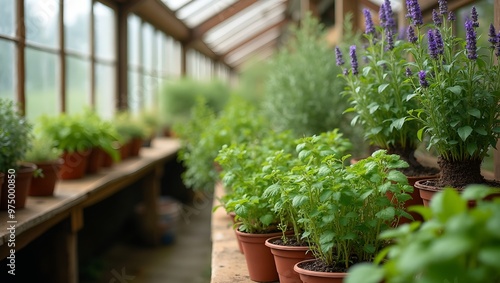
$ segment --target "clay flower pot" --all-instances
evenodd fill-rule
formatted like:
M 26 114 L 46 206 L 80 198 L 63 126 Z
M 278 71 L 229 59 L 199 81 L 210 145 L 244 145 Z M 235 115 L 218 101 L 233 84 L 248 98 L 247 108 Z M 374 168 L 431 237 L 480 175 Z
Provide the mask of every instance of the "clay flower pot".
M 82 152 L 74 151 L 76 152 L 64 152 L 62 157 L 65 163 L 61 166 L 60 173 L 60 179 L 78 179 L 84 177 L 87 166 L 88 158 L 90 154 L 91 150 L 89 149 Z
M 276 237 L 268 238 L 264 244 L 270 248 L 273 255 L 277 271 L 279 275 L 279 279 L 280 283 L 290 283 L 301 282 L 300 278 L 298 273 L 294 271 L 294 265 L 299 262 L 308 259 L 312 259 L 314 258 L 313 254 L 309 251 L 309 247 L 305 246 L 289 246 L 274 244 L 273 241 L 282 237 L 278 236 Z
M 64 161 L 62 158 L 57 160 L 44 162 L 39 162 L 35 163 L 39 169 L 41 169 L 43 176 L 34 176 L 31 182 L 31 184 L 28 192 L 29 196 L 52 196 L 54 192 L 55 186 L 59 178 L 59 172 L 62 165 Z
M 265 244 L 265 242 L 268 238 L 273 237 L 280 236 L 281 232 L 265 234 L 255 234 L 242 232 L 236 229 L 236 233 L 242 245 L 250 278 L 252 280 L 258 282 L 274 282 L 279 280 L 278 272 L 277 272 L 273 256 L 270 250 Z
M 103 161 L 105 152 L 99 147 L 94 147 L 90 153 L 88 157 L 88 160 L 86 169 L 86 173 L 93 174 L 99 172 L 99 171 L 102 166 Z
M 130 157 L 134 157 L 139 156 L 139 153 L 143 143 L 143 139 L 137 138 L 133 138 L 130 142 L 130 150 L 129 155 Z
M 31 163 L 23 163 L 20 168 L 15 171 L 15 178 L 8 178 L 13 174 L 5 173 L 5 179 L 2 185 L 0 203 L 0 210 L 6 210 L 9 208 L 9 204 L 14 205 L 16 209 L 24 208 L 31 182 L 34 172 L 37 168 L 35 164 Z M 9 184 L 9 180 L 13 180 L 15 181 Z M 14 203 L 10 203 L 9 200 L 14 200 Z
M 303 264 L 307 264 L 307 263 L 315 261 L 317 259 L 311 259 L 302 261 L 294 265 L 294 270 L 300 275 L 300 279 L 305 283 L 342 283 L 344 278 L 347 276 L 347 273 L 339 272 L 340 273 L 332 272 L 324 272 L 312 271 L 302 268 Z

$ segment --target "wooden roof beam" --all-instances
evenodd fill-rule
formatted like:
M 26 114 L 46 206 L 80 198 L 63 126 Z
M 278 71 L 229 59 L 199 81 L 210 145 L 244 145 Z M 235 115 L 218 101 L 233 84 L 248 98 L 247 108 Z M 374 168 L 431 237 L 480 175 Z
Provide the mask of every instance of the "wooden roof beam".
M 192 36 L 192 40 L 196 40 L 200 39 L 206 32 L 231 17 L 249 7 L 259 1 L 257 0 L 241 0 L 236 2 L 232 5 L 231 5 L 215 15 L 205 21 L 193 29 Z

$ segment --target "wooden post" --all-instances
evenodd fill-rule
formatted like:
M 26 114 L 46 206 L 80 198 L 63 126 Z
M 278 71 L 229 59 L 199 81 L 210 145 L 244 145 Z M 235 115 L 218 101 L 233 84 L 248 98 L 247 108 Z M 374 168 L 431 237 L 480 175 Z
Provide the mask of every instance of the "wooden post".
M 59 39 L 59 68 L 60 72 L 59 77 L 59 84 L 60 106 L 60 112 L 66 112 L 66 80 L 67 78 L 66 73 L 66 69 L 65 44 L 64 21 L 64 1 L 59 1 L 59 23 L 58 27 Z
M 163 174 L 163 165 L 162 164 L 154 166 L 156 167 L 151 173 L 144 177 L 142 184 L 142 187 L 144 191 L 144 214 L 142 219 L 144 232 L 144 239 L 148 244 L 153 245 L 158 245 L 160 242 L 160 235 L 158 225 L 159 216 L 158 207 L 158 202 L 160 194 L 160 180 Z
M 342 41 L 344 31 L 343 30 L 344 22 L 347 14 L 350 13 L 352 14 L 352 20 L 353 32 L 359 29 L 359 1 L 345 0 L 335 0 L 335 25 L 339 31 L 338 42 Z
M 187 48 L 188 50 L 187 44 L 181 43 L 181 71 L 181 77 L 186 77 L 187 73 Z
M 16 58 L 16 68 L 17 73 L 16 78 L 16 85 L 17 101 L 19 104 L 19 110 L 24 116 L 26 112 L 25 82 L 25 40 L 26 36 L 25 32 L 24 15 L 24 1 L 17 1 L 16 10 L 16 21 L 17 25 L 16 34 L 17 39 Z
M 116 12 L 116 26 L 117 30 L 116 35 L 116 44 L 115 48 L 117 56 L 116 81 L 116 109 L 121 110 L 126 110 L 128 107 L 128 38 L 128 25 L 127 19 L 128 13 L 126 9 L 123 5 L 118 5 Z

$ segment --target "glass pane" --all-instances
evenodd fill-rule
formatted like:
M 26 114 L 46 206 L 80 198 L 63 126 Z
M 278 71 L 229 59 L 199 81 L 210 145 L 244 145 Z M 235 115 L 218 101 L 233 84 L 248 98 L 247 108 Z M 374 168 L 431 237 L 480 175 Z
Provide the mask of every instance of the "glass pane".
M 35 121 L 41 114 L 54 115 L 60 112 L 60 106 L 59 93 L 57 84 L 56 75 L 58 72 L 57 55 L 44 52 L 28 48 L 26 48 L 26 80 L 25 84 L 26 92 L 26 115 L 31 121 Z
M 2 66 L 0 69 L 0 98 L 9 98 L 14 100 L 15 96 L 14 83 L 14 50 L 15 46 L 14 43 L 4 40 L 0 40 L 0 66 Z
M 25 0 L 25 10 L 26 40 L 32 42 L 41 44 L 52 47 L 57 47 L 59 42 L 58 38 L 58 34 L 59 1 Z
M 129 109 L 131 113 L 138 113 L 141 105 L 142 105 L 143 94 L 143 90 L 139 81 L 141 75 L 137 72 L 133 71 L 129 71 L 128 74 L 128 103 Z
M 136 66 L 139 65 L 139 49 L 140 39 L 139 41 L 140 35 L 140 18 L 134 15 L 130 15 L 128 18 L 128 64 Z
M 95 94 L 96 95 L 95 100 L 96 103 L 95 108 L 97 112 L 102 117 L 106 119 L 110 119 L 114 117 L 114 112 L 116 103 L 115 96 L 115 66 L 108 65 L 96 63 L 95 68 L 96 81 Z
M 214 2 L 213 0 L 198 0 L 187 6 L 179 11 L 179 18 L 183 19 L 189 27 L 194 27 L 200 24 L 218 13 L 222 11 L 237 1 L 235 0 L 219 0 Z
M 96 1 L 94 6 L 95 22 L 95 47 L 96 57 L 104 59 L 113 60 L 116 58 L 115 41 L 115 37 L 111 35 L 116 34 L 114 17 L 115 19 L 114 10 Z
M 153 42 L 154 35 L 154 31 L 153 27 L 149 24 L 145 24 L 143 25 L 142 52 L 142 56 L 144 67 L 146 71 L 146 72 L 151 73 L 153 70 L 153 48 L 154 40 Z
M 157 78 L 152 76 L 144 75 L 143 77 L 145 88 L 144 86 L 143 101 L 143 109 L 147 109 L 148 110 L 153 109 L 154 105 L 156 104 L 155 101 L 156 94 L 158 87 L 158 80 Z
M 155 71 L 156 76 L 160 77 L 164 77 L 165 75 L 165 71 L 164 66 L 165 68 L 164 60 L 165 62 L 165 56 L 164 56 L 166 48 L 165 43 L 165 36 L 162 32 L 157 32 L 156 35 L 156 68 L 156 73 Z
M 64 15 L 65 37 L 65 45 L 66 49 L 81 52 L 85 54 L 90 54 L 90 48 L 89 42 L 90 34 L 89 32 L 91 0 L 66 0 L 64 3 Z
M 90 81 L 89 72 L 90 68 L 90 64 L 88 61 L 75 58 L 68 56 L 66 58 L 66 72 L 67 76 L 66 89 L 66 112 L 72 114 L 79 113 L 85 109 L 85 107 L 90 107 L 90 90 L 89 92 Z
M 12 36 L 15 34 L 15 1 L 13 0 L 0 0 L 0 7 L 2 7 L 0 10 L 0 34 Z

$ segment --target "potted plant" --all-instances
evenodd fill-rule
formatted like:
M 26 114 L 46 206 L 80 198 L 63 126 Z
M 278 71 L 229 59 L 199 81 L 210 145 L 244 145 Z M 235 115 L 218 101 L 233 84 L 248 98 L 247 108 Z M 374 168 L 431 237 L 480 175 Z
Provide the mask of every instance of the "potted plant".
M 113 121 L 113 125 L 114 124 L 118 133 L 121 138 L 120 142 L 121 148 L 120 147 L 121 160 L 125 159 L 128 157 L 133 157 L 138 156 L 144 140 L 146 138 L 147 134 L 145 127 L 140 123 L 138 119 L 134 118 L 128 111 L 123 111 L 118 113 Z
M 416 130 L 422 127 L 421 120 L 413 119 L 408 119 L 408 112 L 419 108 L 418 100 L 412 98 L 414 89 L 410 79 L 411 73 L 407 67 L 409 42 L 398 38 L 390 0 L 386 0 L 380 7 L 380 25 L 375 27 L 369 9 L 362 10 L 365 17 L 366 30 L 364 34 L 367 44 L 361 51 L 354 45 L 350 46 L 349 53 L 351 60 L 351 67 L 348 71 L 345 67 L 342 75 L 346 82 L 346 88 L 343 93 L 348 97 L 352 105 L 346 112 L 355 112 L 352 123 L 357 123 L 362 125 L 367 140 L 376 148 L 385 149 L 390 154 L 397 154 L 410 165 L 401 171 L 409 178 L 409 182 L 413 185 L 417 180 L 426 179 L 437 176 L 438 169 L 423 166 L 415 157 L 415 152 L 421 143 Z M 412 199 L 408 201 L 407 206 L 422 204 L 418 189 L 413 191 Z M 336 51 L 337 65 L 341 66 L 345 64 L 341 49 L 337 46 Z M 364 58 L 365 65 L 361 67 L 357 57 Z
M 265 139 L 252 141 L 247 143 L 224 145 L 217 156 L 216 160 L 222 168 L 222 183 L 231 189 L 222 200 L 223 205 L 227 212 L 235 212 L 238 224 L 236 232 L 238 238 L 242 244 L 250 277 L 253 281 L 264 282 L 277 281 L 279 278 L 271 251 L 264 245 L 266 238 L 282 235 L 277 226 L 279 219 L 272 209 L 273 205 L 263 194 L 265 189 L 273 183 L 271 179 L 266 178 L 267 173 L 262 170 L 266 165 L 266 158 L 276 151 L 283 149 L 291 151 L 292 140 L 289 134 L 269 134 Z
M 63 113 L 57 116 L 40 116 L 39 125 L 40 134 L 53 140 L 55 147 L 63 151 L 62 157 L 64 161 L 60 171 L 60 179 L 78 179 L 83 177 L 87 168 L 88 158 L 94 145 L 94 134 L 92 130 L 88 128 L 83 119 L 77 115 L 71 116 Z
M 104 120 L 94 111 L 86 109 L 80 117 L 86 128 L 91 136 L 92 144 L 92 150 L 88 158 L 86 173 L 92 174 L 93 173 L 97 173 L 104 164 L 106 159 L 108 159 L 107 164 L 111 164 L 119 160 L 119 153 L 115 146 L 116 141 L 119 139 L 119 135 L 113 123 Z
M 406 176 L 397 170 L 409 165 L 397 155 L 388 155 L 385 150 L 378 150 L 369 157 L 349 166 L 343 165 L 348 156 L 340 158 L 333 155 L 318 156 L 303 154 L 309 158 L 321 158 L 320 166 L 305 167 L 301 172 L 301 193 L 293 203 L 299 208 L 300 220 L 304 226 L 304 232 L 302 236 L 306 238 L 316 259 L 300 262 L 295 265 L 294 270 L 300 274 L 302 282 L 314 282 L 315 278 L 329 278 L 330 282 L 341 282 L 347 271 L 353 264 L 366 261 L 372 261 L 375 254 L 385 246 L 385 241 L 378 239 L 379 232 L 387 229 L 402 216 L 406 215 L 402 203 L 408 199 L 412 188 L 408 183 Z M 392 192 L 397 201 L 392 201 L 385 196 L 387 191 Z
M 161 123 L 159 115 L 156 110 L 145 110 L 141 112 L 139 116 L 139 120 L 144 127 L 146 132 L 146 137 L 143 145 L 147 147 L 150 147 L 154 138 L 158 135 Z
M 383 232 L 380 237 L 392 244 L 380 252 L 373 263 L 364 263 L 353 267 L 349 272 L 346 282 L 351 283 L 363 282 L 368 283 L 376 283 L 383 282 L 390 283 L 403 282 L 407 283 L 426 282 L 452 282 L 463 283 L 500 282 L 500 237 L 499 233 L 500 213 L 500 198 L 493 201 L 484 201 L 483 198 L 496 191 L 483 185 L 472 185 L 465 188 L 460 195 L 455 189 L 447 188 L 438 192 L 434 197 L 429 207 L 417 206 L 412 209 L 421 213 L 425 219 L 424 223 L 416 222 Z M 475 207 L 469 208 L 470 201 L 475 201 Z
M 478 36 L 476 29 L 479 24 L 477 10 L 473 7 L 469 20 L 465 21 L 466 39 L 455 36 L 453 30 L 455 18 L 452 12 L 447 12 L 447 4 L 445 0 L 439 0 L 439 10 L 433 13 L 433 23 L 426 26 L 422 25 L 422 17 L 418 1 L 407 1 L 411 24 L 408 29 L 408 38 L 411 43 L 409 49 L 414 59 L 408 65 L 414 75 L 415 89 L 413 96 L 419 101 L 420 108 L 410 112 L 413 118 L 421 122 L 423 126 L 418 132 L 420 138 L 425 132 L 429 137 L 429 146 L 434 148 L 438 155 L 438 162 L 441 172 L 439 179 L 431 180 L 423 180 L 416 183 L 423 195 L 426 191 L 434 192 L 440 188 L 450 186 L 459 190 L 470 184 L 482 184 L 499 185 L 485 180 L 480 171 L 481 164 L 490 147 L 495 147 L 500 134 L 500 118 L 498 108 L 500 100 L 500 68 L 495 62 L 500 53 L 499 38 L 493 25 L 490 26 L 489 39 L 491 46 L 486 50 L 476 45 Z
M 35 164 L 38 168 L 35 172 L 29 190 L 29 196 L 51 196 L 53 195 L 56 183 L 59 178 L 59 172 L 64 160 L 61 158 L 62 150 L 55 147 L 53 141 L 46 137 L 42 137 L 39 135 L 34 138 L 32 146 L 27 152 L 24 158 L 24 160 Z
M 31 180 L 36 167 L 33 163 L 20 163 L 24 158 L 26 151 L 30 148 L 32 139 L 31 132 L 32 125 L 16 110 L 12 100 L 0 99 L 0 172 L 3 173 L 5 180 L 1 186 L 0 209 L 4 210 L 14 208 L 19 209 L 24 207 L 30 185 Z
M 352 145 L 337 130 L 295 140 L 296 151 L 293 155 L 282 150 L 276 152 L 267 158 L 265 169 L 268 179 L 272 180 L 272 185 L 265 190 L 264 197 L 274 204 L 273 211 L 278 215 L 280 220 L 278 227 L 282 232 L 281 236 L 267 239 L 265 244 L 270 248 L 275 260 L 276 267 L 280 278 L 280 282 L 284 283 L 300 282 L 299 274 L 293 270 L 296 263 L 306 259 L 312 259 L 313 255 L 309 250 L 309 243 L 302 238 L 304 227 L 299 214 L 300 207 L 296 206 L 296 201 L 301 199 L 303 193 L 301 189 L 303 176 L 302 172 L 308 168 L 321 166 L 319 157 L 329 155 L 342 157 Z

